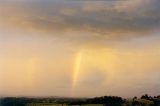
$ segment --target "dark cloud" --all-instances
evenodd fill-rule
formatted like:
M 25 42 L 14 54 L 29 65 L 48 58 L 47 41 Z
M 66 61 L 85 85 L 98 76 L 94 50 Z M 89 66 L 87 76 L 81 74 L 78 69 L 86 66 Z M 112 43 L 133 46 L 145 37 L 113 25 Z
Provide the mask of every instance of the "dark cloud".
M 156 29 L 160 28 L 160 11 L 159 13 L 160 6 L 160 2 L 157 0 L 134 0 L 136 1 L 129 0 L 121 1 L 117 0 L 111 1 L 112 0 L 100 1 L 54 1 L 48 0 L 44 1 L 40 0 L 32 1 L 33 0 L 28 1 L 22 0 L 23 1 L 15 0 L 11 2 L 9 0 L 5 2 L 2 2 L 1 7 L 0 13 L 3 14 L 0 18 L 10 23 L 14 23 L 17 26 L 22 26 L 25 28 L 30 28 L 34 29 L 38 31 L 42 31 L 53 34 L 55 31 L 60 32 L 86 32 L 90 34 L 90 38 L 114 39 L 125 38 L 125 37 L 144 36 Z M 74 35 L 80 37 L 82 35 Z

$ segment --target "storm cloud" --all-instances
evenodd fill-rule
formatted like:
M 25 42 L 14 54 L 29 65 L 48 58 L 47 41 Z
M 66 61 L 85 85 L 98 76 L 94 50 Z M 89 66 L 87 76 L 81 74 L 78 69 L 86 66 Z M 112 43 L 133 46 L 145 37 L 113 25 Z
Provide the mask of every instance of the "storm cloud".
M 73 32 L 77 33 L 81 32 L 88 33 L 89 39 L 114 39 L 127 38 L 141 36 L 146 36 L 155 30 L 158 30 L 160 26 L 160 14 L 159 10 L 160 8 L 160 2 L 157 0 L 134 0 L 136 1 L 128 0 L 123 0 L 90 1 L 85 1 L 81 0 L 77 1 L 53 1 L 49 0 L 45 1 L 39 0 L 33 1 L 29 1 L 21 0 L 23 1 L 16 0 L 8 1 L 4 2 L 0 1 L 1 3 L 1 7 L 0 14 L 2 14 L 0 17 L 2 21 L 7 21 L 9 25 L 10 23 L 18 27 L 40 31 L 47 33 L 49 33 L 54 36 L 56 32 L 68 33 Z M 81 35 L 76 35 L 73 37 L 84 38 L 86 36 Z M 63 36 L 67 36 L 67 34 L 63 34 Z

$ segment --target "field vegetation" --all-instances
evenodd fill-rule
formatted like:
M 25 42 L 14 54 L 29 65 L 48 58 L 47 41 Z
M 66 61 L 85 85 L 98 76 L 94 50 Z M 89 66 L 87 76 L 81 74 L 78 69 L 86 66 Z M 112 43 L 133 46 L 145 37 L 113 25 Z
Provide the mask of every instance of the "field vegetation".
M 139 98 L 135 97 L 128 99 L 123 98 L 115 96 L 106 96 L 91 98 L 68 98 L 50 97 L 46 98 L 30 97 L 31 98 L 27 97 L 9 97 L 1 98 L 0 101 L 0 106 L 160 106 L 160 96 L 156 96 L 152 97 L 146 94 L 144 95 L 143 95 Z

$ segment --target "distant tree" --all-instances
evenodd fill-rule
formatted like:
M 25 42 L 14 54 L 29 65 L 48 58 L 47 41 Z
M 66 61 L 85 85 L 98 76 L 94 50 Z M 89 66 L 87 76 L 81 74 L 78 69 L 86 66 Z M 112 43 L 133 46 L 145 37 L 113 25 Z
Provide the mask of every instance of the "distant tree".
M 136 100 L 137 99 L 136 95 L 134 98 L 133 96 L 133 100 Z
M 142 99 L 147 99 L 147 100 L 151 98 L 147 95 L 149 94 L 144 94 L 146 95 L 142 95 L 141 98 Z
M 97 97 L 92 99 L 88 99 L 86 103 L 87 104 L 105 104 L 107 106 L 121 106 L 121 105 L 124 101 L 121 97 L 111 96 L 105 96 L 103 97 Z

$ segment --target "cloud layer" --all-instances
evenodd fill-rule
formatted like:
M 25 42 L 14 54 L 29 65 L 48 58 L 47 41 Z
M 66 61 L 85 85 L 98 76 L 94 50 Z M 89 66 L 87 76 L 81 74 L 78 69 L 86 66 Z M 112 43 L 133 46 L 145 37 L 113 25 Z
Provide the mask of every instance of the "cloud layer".
M 159 10 L 160 8 L 160 4 L 158 0 L 134 0 L 136 1 L 130 0 L 122 0 L 124 1 L 117 0 L 109 1 L 111 0 L 101 1 L 52 1 L 48 0 L 44 2 L 44 1 L 40 0 L 32 1 L 28 1 L 22 0 L 24 1 L 13 0 L 15 1 L 8 1 L 4 2 L 0 1 L 1 2 L 1 7 L 0 14 L 1 12 L 0 21 L 1 23 L 6 22 L 13 25 L 13 24 L 18 27 L 23 27 L 21 28 L 45 32 L 54 35 L 55 32 L 70 33 L 76 32 L 75 33 L 83 32 L 89 34 L 85 36 L 81 35 L 73 35 L 81 39 L 88 37 L 91 39 L 113 39 L 126 38 L 131 37 L 144 36 L 153 31 L 159 29 L 160 25 L 160 14 Z M 67 36 L 67 34 L 62 34 L 62 36 Z

